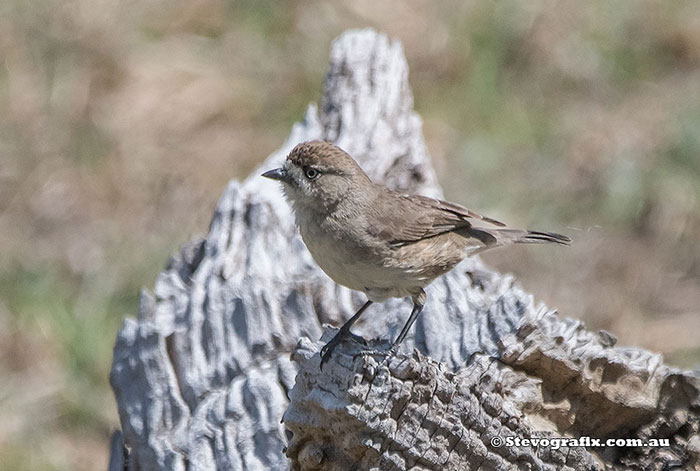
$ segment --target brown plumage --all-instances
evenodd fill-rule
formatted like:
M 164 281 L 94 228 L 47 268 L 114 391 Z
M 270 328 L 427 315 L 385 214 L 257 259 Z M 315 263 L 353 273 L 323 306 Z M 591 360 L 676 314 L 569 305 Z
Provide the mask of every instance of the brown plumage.
M 550 242 L 567 245 L 571 242 L 568 237 L 553 233 L 521 230 L 506 228 L 504 223 L 480 214 L 454 203 L 417 195 L 401 195 L 386 189 L 394 195 L 386 199 L 391 201 L 391 209 L 375 228 L 377 236 L 388 241 L 394 248 L 454 231 L 465 237 L 472 237 L 482 243 L 484 248 L 508 245 L 514 243 L 543 243 Z M 486 222 L 500 228 L 484 228 L 472 226 L 474 220 Z
M 266 172 L 264 176 L 281 181 L 286 195 L 295 212 L 295 219 L 305 243 L 319 266 L 335 281 L 349 288 L 365 292 L 369 300 L 340 330 L 336 337 L 324 347 L 322 363 L 329 357 L 335 345 L 350 332 L 350 327 L 370 303 L 393 297 L 412 296 L 414 309 L 394 344 L 394 351 L 404 338 L 425 302 L 424 287 L 437 277 L 450 270 L 466 257 L 486 249 L 518 243 L 554 243 L 567 246 L 571 239 L 560 234 L 507 228 L 503 223 L 470 210 L 457 204 L 423 196 L 402 194 L 372 182 L 357 163 L 339 147 L 324 141 L 313 141 L 300 144 L 293 149 L 282 168 Z

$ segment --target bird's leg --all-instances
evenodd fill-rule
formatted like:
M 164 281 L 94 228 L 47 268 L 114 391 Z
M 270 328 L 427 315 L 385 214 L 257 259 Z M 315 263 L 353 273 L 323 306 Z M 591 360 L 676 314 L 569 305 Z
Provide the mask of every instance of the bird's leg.
M 391 354 L 394 355 L 397 353 L 399 346 L 404 340 L 413 324 L 422 310 L 427 297 L 425 293 L 421 288 L 420 292 L 412 297 L 414 305 L 411 313 L 403 328 L 394 342 L 390 350 Z
M 320 366 L 322 370 L 323 365 L 330 357 L 337 344 L 339 344 L 345 336 L 350 335 L 354 337 L 352 338 L 358 339 L 358 337 L 350 332 L 350 329 L 354 323 L 358 320 L 362 313 L 372 304 L 372 300 L 368 300 L 340 329 L 336 335 L 321 349 L 321 362 Z

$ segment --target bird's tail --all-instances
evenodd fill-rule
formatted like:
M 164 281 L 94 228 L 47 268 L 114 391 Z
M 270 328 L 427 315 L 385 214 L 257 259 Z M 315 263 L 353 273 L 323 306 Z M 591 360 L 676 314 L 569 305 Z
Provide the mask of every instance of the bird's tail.
M 557 233 L 511 229 L 496 229 L 495 232 L 497 232 L 499 237 L 512 243 L 556 243 L 562 245 L 570 245 L 571 241 L 569 237 Z
M 480 240 L 485 245 L 477 251 L 485 250 L 489 248 L 510 245 L 518 243 L 540 244 L 549 243 L 554 243 L 568 246 L 571 242 L 570 238 L 560 234 L 549 232 L 532 231 L 506 228 L 476 228 L 472 227 L 470 231 L 470 235 Z

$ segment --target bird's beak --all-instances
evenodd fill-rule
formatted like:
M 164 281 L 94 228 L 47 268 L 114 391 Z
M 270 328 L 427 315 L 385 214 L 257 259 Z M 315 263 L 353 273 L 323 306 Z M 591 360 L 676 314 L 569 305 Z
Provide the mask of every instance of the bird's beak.
M 270 170 L 262 174 L 263 177 L 284 182 L 288 182 L 288 176 L 286 170 L 283 168 L 278 168 L 276 169 Z

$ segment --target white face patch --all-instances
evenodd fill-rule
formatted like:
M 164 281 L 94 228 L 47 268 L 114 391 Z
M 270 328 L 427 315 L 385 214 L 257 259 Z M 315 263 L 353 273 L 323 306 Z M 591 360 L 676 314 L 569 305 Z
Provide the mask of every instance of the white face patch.
M 290 182 L 285 182 L 283 186 L 285 195 L 290 203 L 294 206 L 301 204 L 313 204 L 314 192 L 312 185 L 303 174 L 303 170 L 289 161 L 286 161 L 283 168 L 289 177 Z

